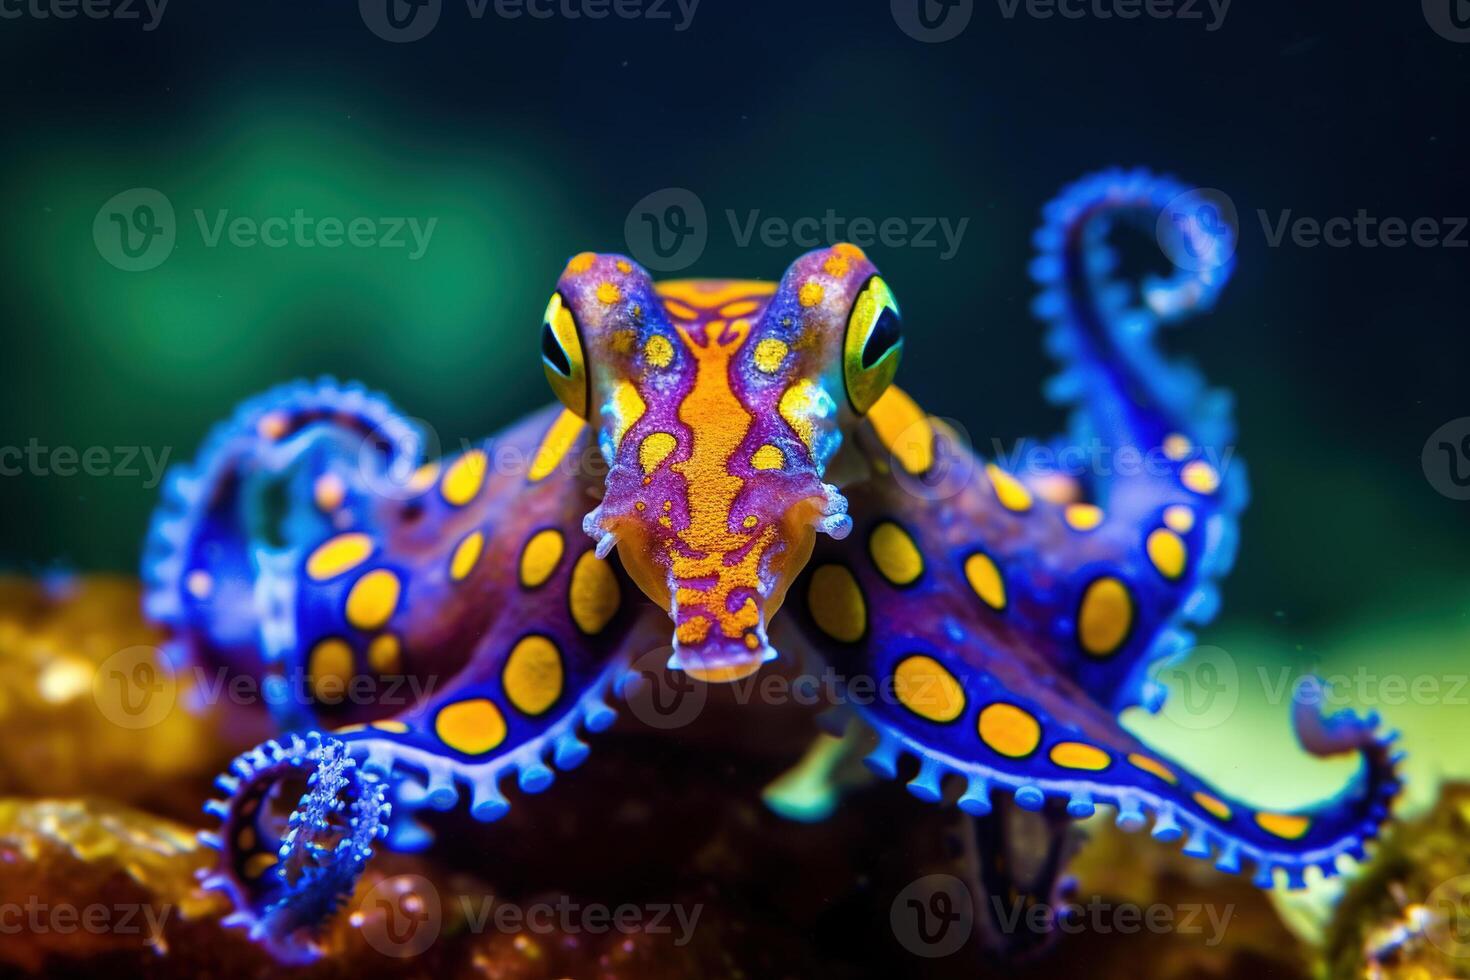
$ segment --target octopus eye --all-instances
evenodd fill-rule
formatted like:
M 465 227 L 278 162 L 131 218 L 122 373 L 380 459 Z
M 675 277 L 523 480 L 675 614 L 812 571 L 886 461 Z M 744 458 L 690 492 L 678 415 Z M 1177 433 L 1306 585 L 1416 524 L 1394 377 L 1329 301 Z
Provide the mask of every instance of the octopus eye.
M 564 406 L 579 417 L 586 418 L 588 399 L 586 366 L 579 332 L 574 316 L 564 303 L 560 293 L 554 293 L 544 315 L 541 337 L 541 349 L 544 371 L 552 390 Z
M 844 345 L 844 380 L 849 401 L 857 414 L 865 414 L 891 384 L 896 373 L 902 352 L 901 318 L 896 301 L 885 281 L 875 275 L 868 280 L 855 301 L 849 318 Z

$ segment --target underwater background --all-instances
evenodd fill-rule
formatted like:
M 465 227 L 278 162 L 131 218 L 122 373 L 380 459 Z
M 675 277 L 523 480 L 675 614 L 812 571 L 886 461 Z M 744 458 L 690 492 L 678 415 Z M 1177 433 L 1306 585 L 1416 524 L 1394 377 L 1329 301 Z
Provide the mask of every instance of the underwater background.
M 835 226 L 837 240 L 896 219 L 890 241 L 862 242 L 903 303 L 907 342 L 900 382 L 933 413 L 957 421 L 985 456 L 1063 427 L 1041 384 L 1054 371 L 1031 313 L 1030 240 L 1042 204 L 1067 182 L 1105 165 L 1145 165 L 1227 195 L 1238 213 L 1237 273 L 1214 312 L 1167 337 L 1237 398 L 1237 458 L 1248 462 L 1252 494 L 1221 616 L 1200 634 L 1207 647 L 1174 686 L 1237 672 L 1228 701 L 1131 721 L 1229 791 L 1283 807 L 1334 792 L 1352 768 L 1314 762 L 1294 747 L 1281 677 L 1314 670 L 1343 678 L 1344 705 L 1376 709 L 1405 733 L 1408 811 L 1428 803 L 1440 777 L 1470 775 L 1469 523 L 1451 461 L 1425 446 L 1440 428 L 1470 414 L 1464 293 L 1470 266 L 1466 44 L 1434 4 L 1198 3 L 1196 17 L 1039 17 L 1007 2 L 960 4 L 970 18 L 954 38 L 920 40 L 895 3 L 839 1 L 667 3 L 668 18 L 501 17 L 446 0 L 435 29 L 410 42 L 348 3 L 136 3 L 137 19 L 36 16 L 32 3 L 0 2 L 0 212 L 7 220 L 0 242 L 0 447 L 40 447 L 0 477 L 0 570 L 24 573 L 132 572 L 157 488 L 150 462 L 188 460 L 210 425 L 244 397 L 288 379 L 325 374 L 362 380 L 432 426 L 448 452 L 550 401 L 538 362 L 540 313 L 568 256 L 585 249 L 667 258 L 671 275 L 772 278 L 827 234 L 800 243 L 760 232 L 762 220 Z M 274 247 L 211 237 L 223 221 L 297 214 L 401 229 L 402 246 Z M 140 187 L 157 191 L 175 213 L 173 249 L 139 272 L 107 245 L 106 204 L 136 205 Z M 1436 222 L 1437 245 L 1272 241 L 1282 222 L 1359 214 Z M 56 448 L 101 449 L 100 475 L 69 474 Z M 682 243 L 671 258 L 646 236 L 654 226 Z

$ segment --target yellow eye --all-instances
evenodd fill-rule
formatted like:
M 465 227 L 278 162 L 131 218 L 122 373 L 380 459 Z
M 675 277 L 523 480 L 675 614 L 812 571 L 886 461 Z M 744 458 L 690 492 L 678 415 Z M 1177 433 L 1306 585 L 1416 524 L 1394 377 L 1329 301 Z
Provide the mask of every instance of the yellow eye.
M 867 281 L 854 304 L 848 323 L 844 345 L 844 379 L 849 400 L 856 414 L 865 414 L 891 384 L 896 374 L 902 351 L 901 321 L 897 304 L 887 284 L 876 274 Z
M 547 379 L 553 391 L 564 406 L 579 417 L 586 418 L 588 398 L 586 366 L 579 332 L 573 314 L 565 305 L 560 293 L 554 293 L 545 312 L 541 337 L 541 346 L 543 365 Z

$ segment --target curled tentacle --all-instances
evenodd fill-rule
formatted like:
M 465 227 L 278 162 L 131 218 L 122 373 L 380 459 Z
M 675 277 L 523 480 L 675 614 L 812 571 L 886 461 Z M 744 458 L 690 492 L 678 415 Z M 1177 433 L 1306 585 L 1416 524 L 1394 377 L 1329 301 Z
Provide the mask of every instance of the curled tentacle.
M 222 851 L 220 870 L 206 879 L 206 886 L 229 894 L 236 908 L 225 924 L 248 928 L 251 938 L 266 944 L 283 960 L 305 962 L 319 955 L 314 941 L 319 929 L 351 894 L 373 851 L 374 842 L 387 835 L 391 806 L 386 800 L 384 787 L 376 775 L 360 767 L 341 741 L 312 732 L 302 738 L 292 735 L 285 746 L 273 740 L 237 758 L 217 782 L 229 798 L 211 802 L 205 809 L 221 818 L 219 832 L 201 834 L 201 841 Z M 304 783 L 305 790 L 282 821 L 282 812 L 294 785 Z

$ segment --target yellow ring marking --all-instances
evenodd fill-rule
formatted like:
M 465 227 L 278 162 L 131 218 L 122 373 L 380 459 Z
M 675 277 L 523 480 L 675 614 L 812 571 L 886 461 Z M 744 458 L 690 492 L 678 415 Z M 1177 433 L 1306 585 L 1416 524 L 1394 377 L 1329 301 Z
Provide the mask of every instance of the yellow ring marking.
M 788 344 L 778 339 L 772 338 L 764 338 L 756 344 L 754 355 L 754 362 L 758 370 L 767 374 L 775 373 L 780 367 L 789 352 Z
M 522 551 L 519 566 L 519 578 L 522 586 L 529 589 L 539 588 L 552 576 L 564 553 L 564 537 L 558 529 L 548 528 L 536 532 L 527 542 Z
M 1183 467 L 1181 471 L 1181 480 L 1188 489 L 1200 495 L 1211 495 L 1219 488 L 1220 478 L 1218 471 L 1210 464 L 1202 460 L 1194 460 Z
M 996 611 L 1002 611 L 1006 608 L 1007 599 L 1004 581 L 998 568 L 993 560 L 983 553 L 977 552 L 966 558 L 964 569 L 969 584 L 982 601 Z
M 586 424 L 584 420 L 565 408 L 552 423 L 534 455 L 527 479 L 536 482 L 548 476 L 561 462 L 581 434 Z
M 530 716 L 540 716 L 557 701 L 563 691 L 564 675 L 562 660 L 559 650 L 547 637 L 530 634 L 519 641 L 510 654 L 502 672 L 502 686 L 510 703 L 519 711 Z
M 916 715 L 938 723 L 948 723 L 959 717 L 965 709 L 966 699 L 960 683 L 951 672 L 933 658 L 925 655 L 913 655 L 901 662 L 895 670 L 895 693 L 902 704 Z
M 401 665 L 401 646 L 398 637 L 388 632 L 373 639 L 369 645 L 367 653 L 369 665 L 377 674 L 388 675 L 399 674 Z
M 935 434 L 932 422 L 914 400 L 896 386 L 890 386 L 867 413 L 881 444 L 895 457 L 906 472 L 917 476 L 926 472 L 933 466 Z
M 350 624 L 359 629 L 369 630 L 381 627 L 389 620 L 397 606 L 401 590 L 401 584 L 397 576 L 389 569 L 375 569 L 360 577 L 348 593 L 346 605 L 346 616 Z
M 450 464 L 441 483 L 441 493 L 446 502 L 453 506 L 462 506 L 474 498 L 483 485 L 488 466 L 488 461 L 484 450 L 475 449 L 465 453 Z
M 1102 577 L 1091 583 L 1083 595 L 1078 620 L 1078 639 L 1084 650 L 1093 656 L 1106 656 L 1115 652 L 1128 636 L 1133 621 L 1133 602 L 1127 587 L 1115 577 Z
M 1152 563 L 1163 576 L 1171 580 L 1178 579 L 1183 573 L 1187 559 L 1187 549 L 1181 538 L 1172 531 L 1165 528 L 1159 528 L 1150 533 L 1146 541 L 1146 551 Z
M 1195 513 L 1190 507 L 1183 505 L 1171 505 L 1165 509 L 1163 516 L 1164 523 L 1177 533 L 1186 534 L 1192 530 L 1195 524 Z
M 370 557 L 375 547 L 373 540 L 369 535 L 359 532 L 351 532 L 334 537 L 317 547 L 306 560 L 305 569 L 309 578 L 315 581 L 323 581 L 333 578 L 357 567 Z
M 584 634 L 593 635 L 599 633 L 617 612 L 621 601 L 620 588 L 616 577 L 607 561 L 597 558 L 594 550 L 588 550 L 579 557 L 573 569 L 569 589 L 569 603 L 572 616 L 578 627 Z
M 865 601 L 856 580 L 848 569 L 839 565 L 824 565 L 814 571 L 809 583 L 808 600 L 809 610 L 818 628 L 835 639 L 849 643 L 858 641 L 865 634 L 867 622 Z
M 644 355 L 648 362 L 658 368 L 666 368 L 672 363 L 674 352 L 673 344 L 663 335 L 655 334 L 649 338 L 644 347 Z
M 1255 815 L 1256 822 L 1264 830 L 1278 837 L 1289 840 L 1298 840 L 1307 833 L 1311 825 L 1311 817 L 1300 815 L 1260 812 Z
M 1147 756 L 1135 753 L 1127 757 L 1130 764 L 1139 769 L 1149 773 L 1171 784 L 1177 784 L 1179 778 L 1171 769 L 1159 761 Z
M 998 702 L 989 705 L 981 711 L 978 721 L 978 733 L 985 744 L 998 753 L 1011 758 L 1022 758 L 1034 752 L 1040 740 L 1041 732 L 1039 722 L 1028 712 L 1012 704 Z
M 1222 821 L 1231 820 L 1232 810 L 1226 803 L 1215 796 L 1198 790 L 1192 794 L 1193 801 L 1213 816 Z
M 440 740 L 452 749 L 468 755 L 481 755 L 503 743 L 507 733 L 506 723 L 500 710 L 488 699 L 478 698 L 451 704 L 440 710 L 435 720 L 435 731 Z
M 813 281 L 808 281 L 799 289 L 798 298 L 800 305 L 806 308 L 811 308 L 821 303 L 825 295 L 824 287 L 820 283 Z
M 891 521 L 883 521 L 874 528 L 869 538 L 869 551 L 874 564 L 885 579 L 896 586 L 906 586 L 917 580 L 924 570 L 924 560 L 911 535 L 902 527 Z
M 669 432 L 657 431 L 645 436 L 639 447 L 639 460 L 646 476 L 651 474 L 677 449 L 677 440 Z
M 1104 518 L 1104 513 L 1098 506 L 1086 503 L 1075 503 L 1067 506 L 1064 511 L 1064 518 L 1067 524 L 1075 530 L 1083 532 L 1093 530 L 1101 524 Z
M 612 305 L 621 301 L 622 297 L 622 293 L 619 287 L 615 283 L 608 281 L 604 281 L 597 286 L 596 295 L 599 301 L 605 305 Z
M 1003 507 L 1014 512 L 1026 512 L 1032 507 L 1033 501 L 1032 495 L 1022 482 L 1013 475 L 1001 469 L 993 463 L 988 463 L 985 468 L 997 497 Z
M 484 533 L 477 530 L 466 536 L 456 547 L 452 555 L 450 565 L 450 577 L 453 582 L 462 581 L 472 572 L 482 553 L 484 544 Z
M 1106 769 L 1111 763 L 1111 758 L 1106 752 L 1091 745 L 1078 742 L 1062 742 L 1053 746 L 1050 752 L 1051 761 L 1056 765 L 1063 768 L 1091 771 L 1100 771 Z

